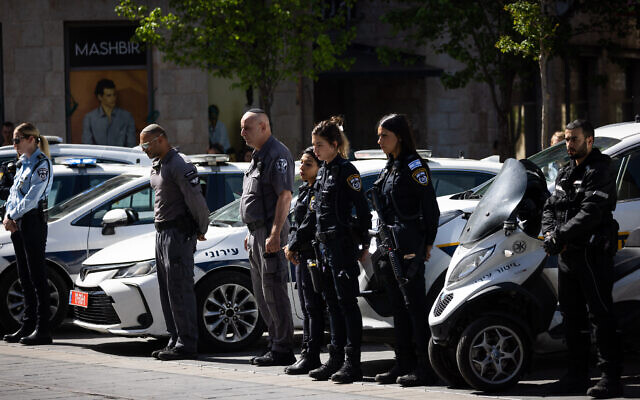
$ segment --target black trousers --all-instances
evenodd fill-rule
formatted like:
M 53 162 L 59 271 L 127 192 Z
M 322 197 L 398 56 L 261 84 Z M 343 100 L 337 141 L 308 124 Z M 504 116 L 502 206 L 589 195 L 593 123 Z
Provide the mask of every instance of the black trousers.
M 170 337 L 169 346 L 189 352 L 197 352 L 198 330 L 196 301 L 194 287 L 194 259 L 193 254 L 196 247 L 196 239 L 194 234 L 188 235 L 175 228 L 169 228 L 156 233 L 156 245 L 155 254 L 161 304 L 164 317 Z
M 324 268 L 324 287 L 323 296 L 328 308 L 331 332 L 331 343 L 339 349 L 348 348 L 360 351 L 362 336 L 362 317 L 357 302 L 359 291 L 358 281 L 359 269 L 357 262 L 357 248 L 349 239 L 341 238 L 336 238 L 321 244 L 321 249 L 325 259 Z
M 619 377 L 621 372 L 620 342 L 616 331 L 616 321 L 613 310 L 612 298 L 613 276 L 613 257 L 605 254 L 602 249 L 588 247 L 578 249 L 572 248 L 562 253 L 559 258 L 558 284 L 559 288 L 559 304 L 563 316 L 568 350 L 569 372 L 583 376 L 588 373 L 588 362 L 590 343 L 590 323 L 594 326 L 595 340 L 598 353 L 598 366 L 604 374 L 615 377 Z
M 396 344 L 395 348 L 398 363 L 404 368 L 413 368 L 417 357 L 428 357 L 428 342 L 430 334 L 427 320 L 429 311 L 427 307 L 427 301 L 424 276 L 425 268 L 424 260 L 402 260 L 405 275 L 410 266 L 414 264 L 412 269 L 413 273 L 405 287 L 409 301 L 409 306 L 406 305 L 388 258 L 383 258 L 380 264 L 382 277 L 387 295 L 392 308 L 392 312 L 394 323 L 394 331 Z
M 303 256 L 296 268 L 296 280 L 298 287 L 298 292 L 303 318 L 303 344 L 307 344 L 308 352 L 318 354 L 324 341 L 324 311 L 326 307 L 322 294 L 316 293 L 313 287 L 310 273 L 307 266 L 307 259 Z M 316 258 L 314 256 L 308 258 Z
M 19 229 L 10 235 L 16 256 L 18 273 L 24 296 L 24 313 L 22 323 L 26 328 L 37 328 L 45 332 L 49 332 L 50 308 L 50 293 L 45 262 L 45 251 L 48 227 L 44 215 L 36 209 L 27 212 L 21 219 L 16 220 Z

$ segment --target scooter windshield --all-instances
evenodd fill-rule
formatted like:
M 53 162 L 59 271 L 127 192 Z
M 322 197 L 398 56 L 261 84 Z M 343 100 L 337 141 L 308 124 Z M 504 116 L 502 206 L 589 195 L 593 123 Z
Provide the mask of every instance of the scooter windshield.
M 510 218 L 513 212 L 523 198 L 526 191 L 527 183 L 526 168 L 517 160 L 512 158 L 505 161 L 499 174 L 496 176 L 494 181 L 480 201 L 467 222 L 460 237 L 461 244 L 465 244 L 475 242 L 500 229 L 502 229 L 504 222 Z

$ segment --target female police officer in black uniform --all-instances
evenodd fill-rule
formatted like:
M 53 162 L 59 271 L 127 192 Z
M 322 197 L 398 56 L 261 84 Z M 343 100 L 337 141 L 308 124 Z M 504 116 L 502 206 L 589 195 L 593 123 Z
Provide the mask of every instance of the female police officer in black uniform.
M 286 373 L 292 375 L 305 374 L 321 365 L 319 354 L 324 337 L 324 310 L 326 306 L 321 294 L 315 291 L 309 269 L 315 267 L 315 265 L 308 266 L 308 261 L 316 258 L 312 244 L 315 239 L 316 228 L 315 201 L 315 190 L 314 185 L 321 162 L 313 151 L 313 147 L 308 147 L 301 156 L 300 171 L 300 176 L 305 183 L 299 187 L 299 193 L 293 214 L 295 226 L 292 230 L 288 244 L 285 248 L 285 254 L 288 260 L 298 265 L 296 271 L 296 279 L 303 318 L 303 339 L 301 356 L 299 361 L 285 369 Z
M 373 186 L 380 195 L 383 218 L 395 235 L 397 242 L 396 253 L 400 261 L 403 277 L 409 280 L 404 286 L 408 300 L 408 306 L 400 290 L 398 281 L 392 269 L 388 258 L 383 257 L 381 264 L 381 271 L 393 311 L 394 327 L 396 342 L 396 363 L 390 371 L 378 375 L 374 378 L 381 383 L 391 383 L 396 382 L 404 386 L 411 386 L 427 384 L 433 376 L 428 359 L 428 329 L 427 318 L 428 312 L 425 288 L 425 260 L 428 261 L 438 226 L 439 210 L 427 163 L 417 154 L 407 118 L 403 115 L 391 114 L 382 118 L 378 124 L 378 143 L 388 158 L 388 163 Z
M 50 310 L 50 295 L 44 258 L 47 235 L 47 224 L 45 211 L 47 207 L 47 197 L 51 189 L 52 181 L 51 165 L 48 155 L 48 142 L 31 123 L 23 123 L 14 130 L 13 139 L 14 147 L 20 156 L 17 170 L 6 205 L 6 212 L 3 223 L 6 229 L 11 232 L 11 237 L 16 255 L 19 279 L 23 290 L 25 307 L 22 325 L 18 331 L 3 338 L 8 342 L 18 342 L 29 345 L 49 344 L 52 340 L 49 328 Z
M 358 281 L 359 269 L 357 261 L 366 255 L 369 241 L 367 233 L 371 225 L 371 215 L 362 188 L 362 184 L 358 170 L 346 159 L 348 151 L 348 141 L 342 130 L 342 119 L 334 117 L 316 124 L 312 133 L 312 141 L 315 153 L 323 163 L 316 182 L 316 201 L 317 237 L 322 251 L 324 275 L 323 295 L 328 307 L 331 329 L 331 345 L 328 346 L 330 357 L 327 363 L 309 373 L 312 378 L 319 380 L 327 380 L 330 376 L 332 381 L 339 383 L 349 383 L 362 379 L 360 364 L 360 348 L 362 332 L 362 319 L 356 298 L 359 293 Z M 352 217 L 352 208 L 356 209 L 356 217 Z

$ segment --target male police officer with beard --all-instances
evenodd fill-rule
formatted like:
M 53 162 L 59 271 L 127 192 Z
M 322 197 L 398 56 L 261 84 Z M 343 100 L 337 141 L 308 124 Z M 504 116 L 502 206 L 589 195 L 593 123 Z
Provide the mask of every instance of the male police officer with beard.
M 157 124 L 151 124 L 143 129 L 140 135 L 140 145 L 149 157 L 154 159 L 150 182 L 155 193 L 154 216 L 156 231 L 156 262 L 162 310 L 170 337 L 167 347 L 153 352 L 152 356 L 161 360 L 171 360 L 196 358 L 197 351 L 198 329 L 196 314 L 196 302 L 194 288 L 194 254 L 197 240 L 203 240 L 208 227 L 208 209 L 200 185 L 196 167 L 188 162 L 169 143 L 165 130 Z
M 559 254 L 558 288 L 560 308 L 563 314 L 568 352 L 568 373 L 553 385 L 556 394 L 585 394 L 597 398 L 619 397 L 622 393 L 620 355 L 616 333 L 616 323 L 612 307 L 613 257 L 617 248 L 617 236 L 618 224 L 613 218 L 612 212 L 616 205 L 616 176 L 609 157 L 593 147 L 595 130 L 587 120 L 576 120 L 566 126 L 565 139 L 570 163 L 559 171 L 556 182 L 555 190 L 544 206 L 542 228 L 545 238 L 544 247 L 547 254 Z M 595 328 L 595 336 L 602 379 L 594 386 L 589 389 L 588 361 L 590 344 L 589 319 Z

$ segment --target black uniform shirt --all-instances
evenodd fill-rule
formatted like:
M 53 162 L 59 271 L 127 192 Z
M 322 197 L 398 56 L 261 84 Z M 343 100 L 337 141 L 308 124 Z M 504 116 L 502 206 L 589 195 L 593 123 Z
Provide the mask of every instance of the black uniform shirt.
M 311 242 L 315 237 L 316 227 L 315 202 L 315 192 L 314 185 L 309 185 L 306 183 L 299 187 L 299 193 L 293 214 L 294 218 L 295 228 L 291 234 L 289 239 L 288 246 L 291 251 L 312 251 Z
M 411 243 L 398 243 L 408 253 L 413 253 L 424 250 L 425 246 L 433 244 L 437 231 L 440 212 L 436 199 L 435 191 L 432 184 L 430 171 L 426 163 L 415 153 L 400 154 L 396 161 L 391 155 L 385 167 L 375 185 L 380 188 L 382 195 L 382 206 L 385 219 L 387 223 L 396 225 L 402 233 L 401 238 L 406 237 Z M 416 246 L 420 247 L 416 249 L 407 248 Z
M 196 167 L 192 164 L 187 162 L 175 149 L 171 149 L 161 160 L 154 160 L 150 180 L 151 186 L 155 192 L 154 209 L 155 222 L 168 222 L 189 215 L 194 219 L 199 234 L 205 234 L 208 228 L 208 219 L 209 211 L 199 183 L 199 179 Z
M 245 173 L 243 181 L 243 191 L 240 204 L 240 211 L 243 222 L 248 223 L 259 221 L 272 221 L 274 216 L 278 197 L 284 189 L 293 192 L 294 168 L 294 163 L 289 149 L 274 137 L 270 136 L 259 151 L 254 151 L 249 169 Z
M 347 236 L 350 224 L 361 236 L 364 244 L 368 244 L 369 240 L 367 232 L 371 225 L 371 214 L 363 192 L 362 183 L 359 172 L 352 163 L 338 155 L 329 163 L 323 162 L 316 180 L 317 189 L 316 194 L 317 207 L 316 208 L 317 228 L 319 232 L 337 231 L 339 234 Z M 355 206 L 356 218 L 352 219 L 352 211 Z
M 615 172 L 611 167 L 611 158 L 594 148 L 581 164 L 577 165 L 573 160 L 558 172 L 555 189 L 545 204 L 543 212 L 542 227 L 542 233 L 556 231 L 557 236 L 562 242 L 577 245 L 585 245 L 594 233 L 608 229 L 614 222 L 612 213 L 616 206 L 616 177 Z

